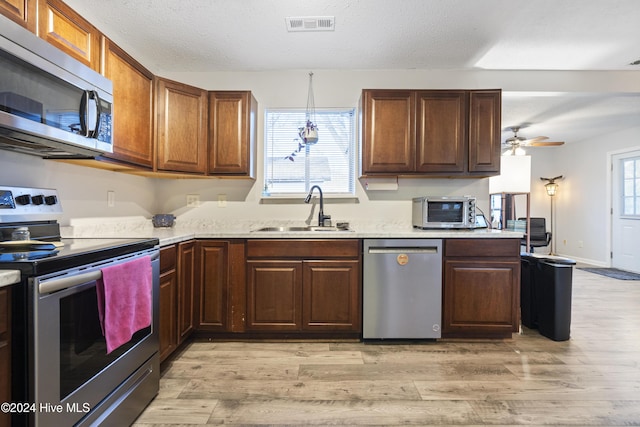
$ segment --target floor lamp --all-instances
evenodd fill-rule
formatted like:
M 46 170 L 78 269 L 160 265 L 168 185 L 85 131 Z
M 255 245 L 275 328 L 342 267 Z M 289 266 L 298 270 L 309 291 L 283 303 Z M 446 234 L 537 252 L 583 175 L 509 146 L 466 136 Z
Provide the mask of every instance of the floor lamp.
M 541 177 L 540 179 L 544 181 L 549 181 L 545 185 L 545 189 L 548 196 L 550 196 L 550 229 L 552 238 L 551 239 L 550 251 L 549 255 L 555 255 L 555 241 L 557 237 L 555 232 L 554 225 L 554 199 L 557 192 L 558 185 L 555 181 L 563 178 L 563 176 L 559 176 L 552 178 L 545 178 Z

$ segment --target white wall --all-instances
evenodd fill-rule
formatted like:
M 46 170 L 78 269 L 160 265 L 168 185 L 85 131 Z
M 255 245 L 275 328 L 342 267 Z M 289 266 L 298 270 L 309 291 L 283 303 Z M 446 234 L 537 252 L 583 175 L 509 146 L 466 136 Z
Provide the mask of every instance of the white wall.
M 620 150 L 640 146 L 640 116 L 638 127 L 621 131 L 613 134 L 559 147 L 529 149 L 532 154 L 532 187 L 531 191 L 532 207 L 531 216 L 542 216 L 550 220 L 550 201 L 544 189 L 544 184 L 538 177 L 552 177 L 561 175 L 565 177 L 559 184 L 555 205 L 555 248 L 557 253 L 582 261 L 605 266 L 609 265 L 610 237 L 610 217 L 609 212 L 612 182 L 608 181 L 610 164 L 606 155 Z
M 37 157 L 0 150 L 0 185 L 43 188 L 54 188 L 58 190 L 64 213 L 58 220 L 62 225 L 68 225 L 70 218 L 87 217 L 148 216 L 154 213 L 156 187 L 153 179 L 145 178 L 73 165 L 56 161 L 46 160 Z M 114 207 L 107 207 L 107 191 L 114 191 L 116 202 Z

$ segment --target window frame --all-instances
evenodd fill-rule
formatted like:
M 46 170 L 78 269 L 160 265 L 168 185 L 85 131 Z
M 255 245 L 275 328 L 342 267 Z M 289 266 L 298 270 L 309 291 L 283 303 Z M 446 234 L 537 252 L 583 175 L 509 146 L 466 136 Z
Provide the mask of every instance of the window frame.
M 316 183 L 305 174 L 304 183 L 306 190 L 293 192 L 274 191 L 268 184 L 271 179 L 268 175 L 270 170 L 270 163 L 275 156 L 269 150 L 273 148 L 270 144 L 272 140 L 270 137 L 269 114 L 274 113 L 288 113 L 305 114 L 307 110 L 300 108 L 284 108 L 276 107 L 264 109 L 264 142 L 262 151 L 263 155 L 262 194 L 262 199 L 284 199 L 303 198 L 308 193 L 308 189 L 314 185 L 318 185 L 322 188 L 325 198 L 356 198 L 356 185 L 358 169 L 358 126 L 357 109 L 353 107 L 315 108 L 316 119 L 324 113 L 347 113 L 351 114 L 349 150 L 348 160 L 348 191 L 338 192 L 327 189 L 321 184 Z M 292 130 L 291 143 L 292 152 L 296 149 L 295 130 Z M 319 124 L 319 140 L 318 144 L 322 143 L 322 125 Z M 305 158 L 303 147 L 302 154 L 298 154 L 301 160 Z M 314 150 L 312 145 L 309 150 Z
M 620 199 L 621 207 L 621 217 L 631 219 L 640 219 L 640 184 L 638 183 L 640 180 L 640 156 L 626 158 L 621 160 L 621 173 L 620 177 L 621 195 Z M 626 164 L 632 163 L 633 172 L 631 177 L 627 177 Z M 627 199 L 632 199 L 633 213 L 628 213 L 626 202 Z M 632 188 L 630 196 L 627 192 L 630 186 Z

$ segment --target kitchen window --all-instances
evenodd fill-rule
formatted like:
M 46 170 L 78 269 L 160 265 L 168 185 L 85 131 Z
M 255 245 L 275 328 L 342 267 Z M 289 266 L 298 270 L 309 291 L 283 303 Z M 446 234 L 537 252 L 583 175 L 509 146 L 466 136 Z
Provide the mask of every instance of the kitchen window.
M 325 194 L 351 196 L 355 194 L 355 155 L 356 151 L 355 108 L 347 109 L 316 109 L 314 121 L 318 129 L 318 143 L 304 147 L 298 135 L 298 129 L 306 123 L 306 111 L 299 109 L 267 109 L 265 113 L 264 184 L 263 196 L 296 196 L 305 195 L 313 185 L 319 185 Z
M 623 191 L 623 216 L 636 216 L 640 217 L 640 157 L 623 159 L 623 181 L 622 185 Z

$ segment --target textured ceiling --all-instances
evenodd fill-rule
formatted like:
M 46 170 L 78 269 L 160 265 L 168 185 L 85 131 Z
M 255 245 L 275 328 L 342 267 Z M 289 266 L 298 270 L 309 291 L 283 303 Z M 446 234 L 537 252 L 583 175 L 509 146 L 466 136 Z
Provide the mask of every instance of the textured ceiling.
M 558 70 L 621 70 L 637 71 L 640 80 L 640 65 L 628 65 L 640 58 L 640 0 L 298 0 L 64 0 L 73 8 L 156 73 L 212 71 L 355 69 Z M 569 142 L 637 123 L 640 114 L 639 89 L 634 96 L 611 94 L 604 95 L 592 94 L 558 94 L 534 97 L 504 94 L 503 126 L 531 123 L 521 134 L 527 137 L 543 135 Z M 285 18 L 292 16 L 335 16 L 335 32 L 287 32 Z

